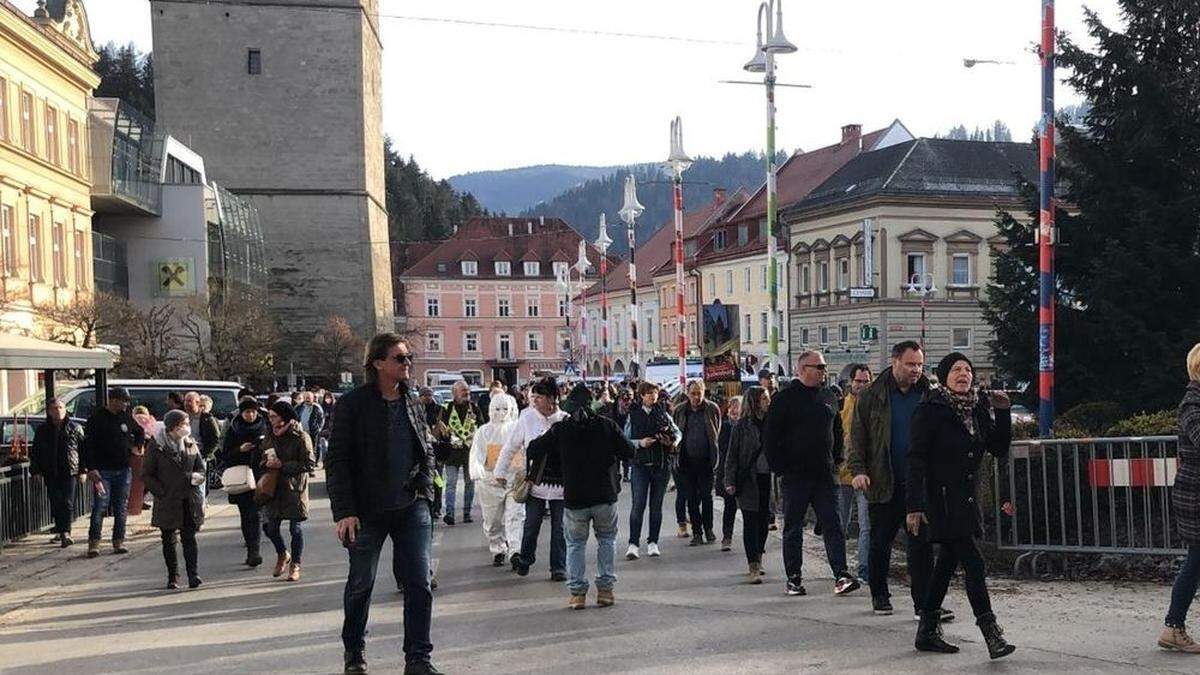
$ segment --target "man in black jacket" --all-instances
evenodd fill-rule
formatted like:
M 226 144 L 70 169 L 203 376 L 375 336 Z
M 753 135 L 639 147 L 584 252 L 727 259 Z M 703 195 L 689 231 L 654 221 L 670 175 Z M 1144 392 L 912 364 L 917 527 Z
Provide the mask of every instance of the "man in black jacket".
M 835 581 L 834 593 L 840 595 L 858 589 L 861 583 L 848 572 L 844 536 L 837 511 L 834 467 L 841 462 L 842 433 L 834 394 L 824 386 L 827 368 L 823 355 L 816 351 L 806 351 L 799 356 L 798 377 L 794 383 L 773 397 L 765 420 L 763 446 L 772 472 L 780 475 L 784 502 L 783 554 L 787 577 L 786 593 L 791 596 L 806 595 L 802 580 L 804 518 L 809 506 L 813 507 L 822 529 L 825 548 Z
M 367 383 L 342 397 L 333 424 L 326 466 L 328 492 L 338 537 L 348 551 L 350 568 L 344 594 L 344 621 L 342 629 L 346 673 L 366 673 L 365 640 L 367 618 L 380 552 L 387 537 L 392 537 L 394 554 L 400 557 L 404 584 L 405 675 L 439 675 L 430 662 L 432 647 L 430 636 L 432 594 L 430 578 L 431 510 L 435 465 L 424 408 L 409 384 L 412 356 L 402 337 L 391 332 L 375 336 L 369 344 L 365 366 Z
M 108 401 L 106 406 L 96 408 L 87 421 L 82 447 L 82 460 L 93 488 L 93 503 L 89 533 L 88 557 L 98 557 L 104 516 L 111 502 L 113 509 L 113 521 L 112 544 L 114 553 L 123 554 L 129 552 L 124 543 L 131 476 L 129 459 L 133 449 L 143 447 L 145 442 L 145 433 L 128 411 L 130 395 L 123 387 L 111 387 L 108 391 Z
M 31 472 L 42 476 L 46 487 L 55 525 L 55 536 L 51 542 L 58 542 L 64 548 L 74 543 L 71 535 L 72 511 L 77 476 L 79 472 L 79 448 L 83 438 L 83 429 L 76 423 L 67 418 L 64 404 L 58 399 L 51 399 L 47 407 L 47 421 L 39 426 L 34 435 L 31 452 Z
M 597 559 L 597 605 L 605 608 L 614 604 L 613 586 L 616 580 L 614 569 L 615 546 L 618 524 L 615 504 L 620 484 L 619 461 L 633 458 L 634 448 L 613 421 L 591 411 L 592 394 L 585 384 L 579 383 L 570 394 L 562 408 L 570 416 L 553 425 L 546 433 L 530 442 L 527 451 L 528 462 L 536 462 L 549 453 L 557 453 L 562 467 L 564 495 L 564 524 L 567 553 L 568 588 L 571 595 L 568 606 L 574 609 L 584 609 L 589 585 L 587 578 L 586 551 L 590 524 L 594 529 L 598 540 Z

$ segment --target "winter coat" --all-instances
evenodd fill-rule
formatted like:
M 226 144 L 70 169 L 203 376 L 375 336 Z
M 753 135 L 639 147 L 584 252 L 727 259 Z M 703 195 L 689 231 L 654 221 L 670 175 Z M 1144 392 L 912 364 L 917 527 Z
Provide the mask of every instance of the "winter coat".
M 757 511 L 759 503 L 758 485 L 756 477 L 759 457 L 763 450 L 759 426 L 747 416 L 743 416 L 734 424 L 731 432 L 728 453 L 726 458 L 724 474 L 718 484 L 723 487 L 733 487 L 739 508 L 745 511 Z
M 309 501 L 308 486 L 308 473 L 316 469 L 316 459 L 311 438 L 297 422 L 288 424 L 281 435 L 275 435 L 273 431 L 268 433 L 260 448 L 254 451 L 254 464 L 265 470 L 267 449 L 273 449 L 282 464 L 273 498 L 260 506 L 268 517 L 277 520 L 306 520 L 308 516 Z
M 674 409 L 672 416 L 675 424 L 681 432 L 686 432 L 686 423 L 689 415 L 702 411 L 704 417 L 705 431 L 708 438 L 708 454 L 703 466 L 696 467 L 697 471 L 712 472 L 717 462 L 721 421 L 720 407 L 708 399 L 702 399 L 700 410 L 693 410 L 690 401 L 685 402 Z M 687 448 L 680 447 L 680 467 L 686 471 L 690 470 L 688 452 Z M 682 442 L 686 443 L 686 434 Z
M 315 439 L 320 435 L 321 431 L 324 426 L 326 413 L 322 406 L 317 403 L 304 403 L 296 408 L 297 418 L 298 420 L 302 419 L 302 413 L 306 408 L 310 409 L 308 415 L 307 425 L 303 430 L 308 433 L 311 439 Z
M 986 451 L 1000 458 L 1007 456 L 1011 440 L 1011 410 L 994 409 L 983 395 L 974 409 L 975 435 L 970 434 L 950 402 L 944 389 L 930 389 L 918 406 L 912 421 L 907 484 L 907 512 L 925 512 L 931 541 L 940 542 L 982 535 L 982 514 L 977 501 L 977 486 L 979 482 L 979 468 Z
M 773 397 L 764 422 L 762 445 L 773 473 L 821 480 L 832 479 L 834 468 L 842 459 L 842 438 L 840 418 L 837 413 L 837 399 L 831 389 L 809 387 L 797 382 Z
M 529 462 L 535 465 L 543 456 L 547 457 L 547 472 L 552 464 L 559 464 L 564 490 L 564 506 L 571 509 L 582 509 L 597 505 L 616 503 L 619 487 L 618 468 L 620 459 L 632 459 L 634 452 L 632 445 L 612 420 L 586 409 L 581 409 L 550 427 L 549 431 L 530 442 L 527 451 Z
M 260 415 L 254 424 L 246 423 L 239 414 L 233 418 L 226 431 L 220 456 L 221 465 L 226 468 L 244 465 L 250 466 L 257 483 L 263 474 L 263 469 L 254 460 L 254 452 L 271 432 L 264 415 Z M 254 493 L 251 491 L 236 495 L 228 495 L 228 502 L 234 504 L 253 504 Z M 242 452 L 239 447 L 246 442 L 254 444 L 255 448 L 248 452 Z
M 61 480 L 80 473 L 79 449 L 83 439 L 83 429 L 79 424 L 68 419 L 60 425 L 56 425 L 48 420 L 39 425 L 35 431 L 31 447 L 31 473 L 53 480 Z
M 497 463 L 499 459 L 499 454 L 511 438 L 518 416 L 516 400 L 506 394 L 500 394 L 489 400 L 488 422 L 477 429 L 472 442 L 469 459 L 469 475 L 472 480 L 493 480 L 495 466 L 490 469 L 486 466 L 489 446 L 494 446 Z M 509 412 L 507 416 L 501 414 L 502 404 L 507 404 Z M 510 466 L 509 474 L 513 473 Z
M 726 417 L 722 419 L 720 431 L 718 438 L 718 453 L 716 466 L 713 473 L 714 477 L 714 492 L 719 496 L 725 496 L 724 485 L 724 480 L 727 454 L 731 440 L 732 430 L 736 422 Z
M 220 428 L 215 417 L 210 413 L 202 411 L 199 415 L 199 437 L 196 439 L 199 443 L 201 451 L 205 458 L 212 459 L 217 451 L 220 440 Z
M 648 414 L 642 405 L 638 404 L 630 407 L 624 428 L 625 435 L 634 444 L 635 450 L 634 464 L 659 469 L 670 464 L 677 447 L 682 440 L 682 433 L 664 406 L 660 405 L 653 406 Z M 659 433 L 667 433 L 674 441 L 671 449 L 657 441 L 645 449 L 639 442 L 644 438 L 654 436 Z
M 151 438 L 144 459 L 142 469 L 142 480 L 148 490 L 154 497 L 153 509 L 151 522 L 152 526 L 168 530 L 183 529 L 185 516 L 184 501 L 189 502 L 189 511 L 194 529 L 199 530 L 204 521 L 204 498 L 199 487 L 192 484 L 192 473 L 206 474 L 206 466 L 197 441 L 189 436 L 183 439 L 184 449 L 178 452 L 172 449 L 178 442 L 168 437 L 164 428 Z
M 891 411 L 890 394 L 896 387 L 892 371 L 888 369 L 861 392 L 856 403 L 849 436 L 850 444 L 847 450 L 847 467 L 852 475 L 868 475 L 871 484 L 864 493 L 869 503 L 886 503 L 891 501 L 896 480 L 891 463 Z M 924 393 L 929 391 L 929 381 L 923 376 L 913 387 L 918 391 Z
M 1191 381 L 1188 385 L 1178 413 L 1179 426 L 1178 467 L 1172 494 L 1174 514 L 1181 539 L 1190 544 L 1200 543 L 1200 381 Z
M 327 487 L 334 521 L 353 516 L 362 519 L 376 519 L 382 515 L 386 505 L 396 502 L 390 493 L 392 482 L 386 475 L 390 428 L 388 404 L 375 384 L 369 382 L 343 395 L 339 401 L 325 461 Z M 409 389 L 403 394 L 410 423 L 423 457 L 415 457 L 405 489 L 413 493 L 415 498 L 433 502 L 433 477 L 437 469 L 430 442 L 430 428 L 427 422 L 427 411 L 413 390 Z
M 86 424 L 80 455 L 82 470 L 124 470 L 129 468 L 129 458 L 133 449 L 145 445 L 146 435 L 143 429 L 133 418 L 128 411 L 118 414 L 114 414 L 104 407 L 98 407 L 93 411 Z

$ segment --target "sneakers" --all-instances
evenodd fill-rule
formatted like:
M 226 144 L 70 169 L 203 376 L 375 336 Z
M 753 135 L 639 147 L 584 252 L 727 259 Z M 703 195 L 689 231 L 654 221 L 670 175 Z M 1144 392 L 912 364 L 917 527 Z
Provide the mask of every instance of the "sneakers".
M 202 585 L 203 581 L 199 576 L 190 576 L 188 584 L 189 589 L 195 589 Z
M 732 547 L 732 541 L 728 538 L 724 538 L 721 542 L 721 546 L 720 550 L 723 552 L 727 552 L 731 551 Z
M 66 548 L 74 544 L 73 538 L 68 534 L 63 534 L 60 541 L 60 548 Z
M 649 557 L 661 557 L 661 552 L 657 543 L 656 542 L 652 542 L 647 544 L 647 553 Z
M 364 651 L 359 650 L 346 650 L 344 657 L 344 673 L 354 675 L 367 674 L 368 668 L 365 659 Z
M 872 596 L 872 604 L 873 614 L 881 616 L 889 616 L 893 614 L 894 610 L 889 598 L 886 596 Z
M 626 560 L 631 561 L 638 560 L 640 556 L 639 548 L 637 544 L 630 544 L 628 548 L 625 556 Z
M 179 588 L 178 579 L 171 577 L 168 581 L 166 587 L 169 590 L 175 590 Z
M 710 531 L 706 531 L 704 536 L 706 544 L 711 544 L 716 542 L 717 538 L 714 532 Z
M 686 524 L 679 524 L 677 532 L 677 538 L 688 538 L 689 536 L 688 528 Z
M 444 523 L 449 526 L 455 526 L 455 520 L 452 514 L 447 513 L 444 517 L 443 520 Z
M 755 562 L 749 563 L 748 583 L 754 585 L 759 585 L 763 583 L 761 568 L 761 563 Z
M 569 599 L 568 604 L 568 608 L 574 610 L 581 610 L 586 608 L 586 595 L 578 595 L 572 594 Z
M 87 558 L 94 558 L 100 555 L 100 540 L 89 540 L 87 554 Z
M 597 592 L 596 602 L 598 607 L 611 607 L 615 602 L 614 594 L 612 589 L 604 590 L 598 589 Z
M 836 595 L 843 595 L 855 591 L 861 587 L 859 580 L 845 573 L 836 580 L 833 593 Z
M 278 553 L 277 562 L 273 570 L 273 576 L 278 577 L 282 575 L 291 561 L 291 557 L 289 552 L 285 551 L 279 554 Z
M 285 581 L 292 582 L 296 582 L 300 580 L 301 574 L 301 565 L 298 563 L 292 563 Z
M 47 542 L 50 544 L 57 544 L 61 542 L 63 535 L 62 533 L 55 533 L 53 537 Z
M 786 587 L 786 596 L 804 596 L 808 594 L 800 579 L 798 578 L 793 580 L 788 580 Z
M 114 554 L 128 554 L 128 549 L 125 545 L 124 540 L 120 540 L 114 539 L 112 543 L 113 550 Z
M 1169 650 L 1195 654 L 1200 652 L 1200 644 L 1197 644 L 1188 634 L 1184 626 L 1173 627 L 1166 626 L 1159 638 L 1157 643 L 1159 647 Z

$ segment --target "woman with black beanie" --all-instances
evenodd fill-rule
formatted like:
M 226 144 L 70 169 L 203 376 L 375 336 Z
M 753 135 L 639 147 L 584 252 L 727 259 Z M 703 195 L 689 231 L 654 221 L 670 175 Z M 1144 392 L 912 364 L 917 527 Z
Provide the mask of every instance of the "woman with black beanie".
M 225 433 L 220 457 L 223 467 L 248 466 L 257 484 L 262 475 L 262 469 L 253 462 L 253 453 L 260 448 L 268 432 L 267 422 L 257 400 L 251 395 L 240 399 L 237 415 L 231 421 Z M 228 502 L 238 507 L 243 537 L 247 551 L 245 564 L 250 567 L 258 567 L 262 562 L 260 551 L 262 533 L 258 506 L 254 500 L 254 490 L 250 490 L 236 494 L 227 491 Z
M 1011 439 L 1011 415 L 1009 397 L 998 390 L 985 397 L 975 388 L 973 364 L 965 355 L 955 352 L 944 357 L 936 369 L 941 386 L 930 390 L 918 406 L 911 423 L 907 504 L 907 527 L 914 536 L 927 526 L 930 540 L 941 545 L 933 575 L 920 610 L 920 622 L 914 646 L 921 651 L 956 653 L 959 647 L 943 641 L 938 613 L 955 570 L 962 564 L 969 602 L 993 659 L 1009 655 L 1016 647 L 1006 642 L 992 609 L 986 583 L 984 562 L 974 540 L 982 534 L 982 516 L 977 501 L 977 477 L 985 451 L 999 457 L 1007 456 Z

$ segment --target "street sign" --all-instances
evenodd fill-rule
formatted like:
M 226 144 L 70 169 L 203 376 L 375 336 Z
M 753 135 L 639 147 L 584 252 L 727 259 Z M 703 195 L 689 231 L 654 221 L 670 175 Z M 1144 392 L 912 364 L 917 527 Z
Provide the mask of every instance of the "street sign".
M 864 325 L 860 326 L 860 338 L 861 342 L 878 341 L 879 331 L 877 326 Z
M 875 296 L 875 287 L 851 287 L 849 291 L 851 299 L 873 299 Z

